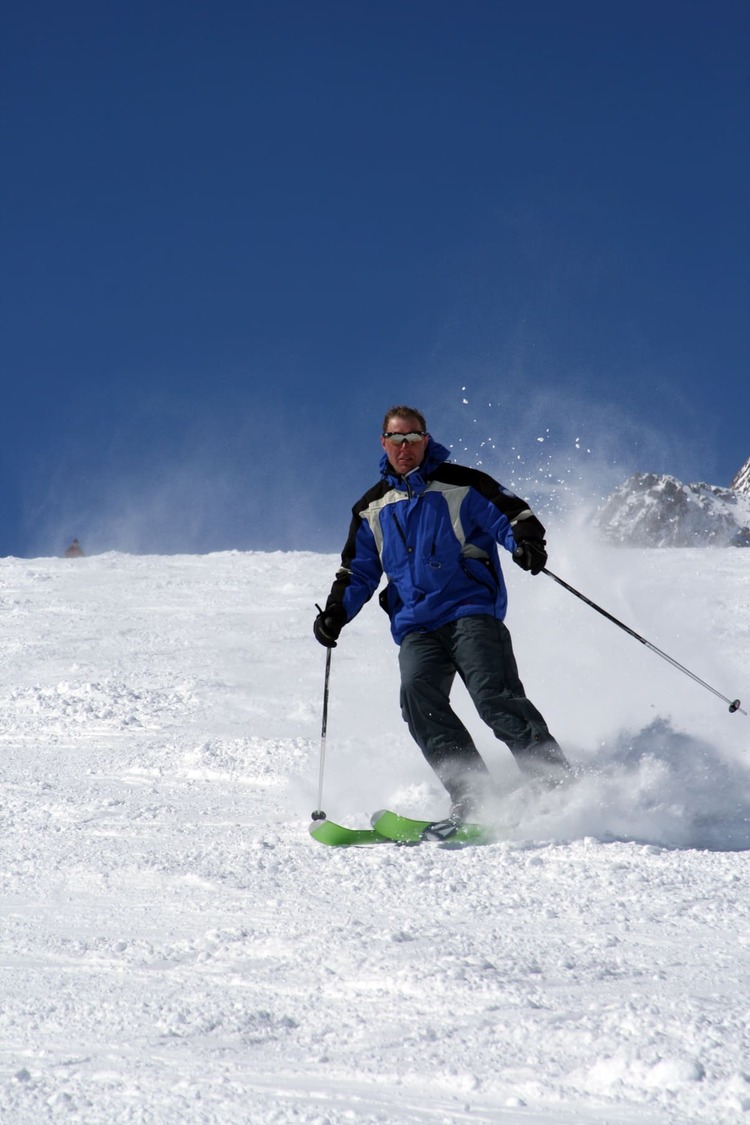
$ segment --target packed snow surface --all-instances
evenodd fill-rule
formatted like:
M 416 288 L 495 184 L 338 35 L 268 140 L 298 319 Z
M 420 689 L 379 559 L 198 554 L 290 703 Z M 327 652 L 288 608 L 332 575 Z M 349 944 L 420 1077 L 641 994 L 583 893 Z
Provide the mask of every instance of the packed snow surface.
M 534 794 L 523 786 L 510 754 L 475 717 L 459 684 L 454 697 L 505 796 L 495 811 L 497 842 L 458 850 L 434 845 L 332 850 L 308 836 L 309 816 L 319 803 L 324 652 L 311 637 L 314 603 L 326 596 L 338 558 L 308 553 L 228 553 L 205 556 L 0 560 L 0 771 L 0 1120 L 9 1125 L 84 1123 L 367 1125 L 628 1125 L 750 1122 L 750 720 L 544 576 L 533 578 L 509 564 L 510 624 L 525 685 L 581 774 L 566 793 Z M 578 538 L 554 544 L 549 567 L 727 696 L 750 704 L 750 552 L 741 550 L 623 551 Z M 346 630 L 332 660 L 322 804 L 330 819 L 362 827 L 381 806 L 418 816 L 444 816 L 448 802 L 409 737 L 399 713 L 396 651 L 375 598 Z

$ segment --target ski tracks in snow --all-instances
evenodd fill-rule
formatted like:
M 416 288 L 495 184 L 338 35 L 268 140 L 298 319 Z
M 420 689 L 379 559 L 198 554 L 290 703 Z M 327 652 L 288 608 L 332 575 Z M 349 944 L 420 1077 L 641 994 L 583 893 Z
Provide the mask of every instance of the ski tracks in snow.
M 669 727 L 639 722 L 560 805 L 508 794 L 527 818 L 495 845 L 460 850 L 379 848 L 343 851 L 320 848 L 306 833 L 317 780 L 321 663 L 310 638 L 311 606 L 330 577 L 332 559 L 308 555 L 227 555 L 165 559 L 106 556 L 77 562 L 1 560 L 4 649 L 0 662 L 0 983 L 0 1118 L 14 1125 L 48 1122 L 252 1125 L 446 1125 L 465 1121 L 525 1125 L 744 1123 L 750 1110 L 748 853 L 741 849 L 745 775 L 736 760 L 712 769 L 711 744 L 689 745 Z M 402 732 L 396 698 L 366 696 L 374 681 L 392 688 L 394 655 L 379 632 L 375 651 L 353 632 L 350 655 L 336 653 L 326 793 L 356 824 L 386 802 L 416 816 L 441 799 Z M 681 835 L 702 805 L 711 814 L 709 835 Z M 688 750 L 703 772 L 701 781 L 678 765 Z M 356 628 L 379 630 L 375 616 Z M 606 840 L 607 825 L 624 838 Z

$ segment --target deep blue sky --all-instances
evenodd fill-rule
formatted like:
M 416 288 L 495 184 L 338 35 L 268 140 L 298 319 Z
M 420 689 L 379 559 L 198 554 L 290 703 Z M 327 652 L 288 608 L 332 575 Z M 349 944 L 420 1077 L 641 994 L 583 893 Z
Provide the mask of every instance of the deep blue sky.
M 74 534 L 91 550 L 340 549 L 352 501 L 377 478 L 379 423 L 388 403 L 406 400 L 423 407 L 435 436 L 545 507 L 560 479 L 569 492 L 605 491 L 639 468 L 725 485 L 750 454 L 750 9 L 745 0 L 588 2 L 551 0 L 194 2 L 78 0 L 75 4 L 29 1 L 8 6 L 0 24 L 2 100 L 2 407 L 0 555 L 56 554 Z

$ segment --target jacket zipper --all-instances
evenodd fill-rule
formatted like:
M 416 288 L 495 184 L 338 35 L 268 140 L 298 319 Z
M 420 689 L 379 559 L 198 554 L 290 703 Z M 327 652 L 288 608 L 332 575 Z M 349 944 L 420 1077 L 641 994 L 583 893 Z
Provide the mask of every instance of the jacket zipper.
M 399 535 L 406 549 L 407 553 L 413 553 L 413 548 L 409 546 L 403 529 L 394 510 L 393 515 L 393 520 Z

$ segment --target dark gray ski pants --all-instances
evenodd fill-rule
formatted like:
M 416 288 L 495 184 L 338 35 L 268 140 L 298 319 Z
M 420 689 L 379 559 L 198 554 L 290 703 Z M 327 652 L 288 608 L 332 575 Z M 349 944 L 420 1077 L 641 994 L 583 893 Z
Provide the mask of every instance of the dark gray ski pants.
M 571 769 L 538 709 L 526 697 L 516 666 L 510 634 L 504 623 L 489 615 L 466 616 L 430 632 L 408 634 L 400 646 L 401 710 L 411 734 L 455 803 L 486 788 L 489 778 L 488 770 L 465 726 L 451 708 L 449 697 L 456 673 L 461 677 L 481 718 L 509 748 L 525 773 L 555 775 Z

